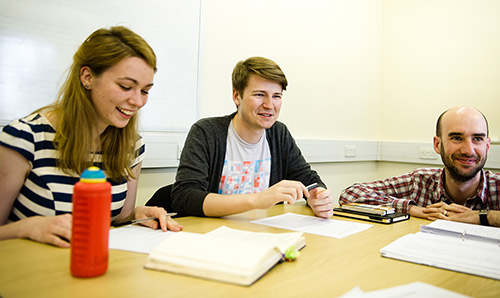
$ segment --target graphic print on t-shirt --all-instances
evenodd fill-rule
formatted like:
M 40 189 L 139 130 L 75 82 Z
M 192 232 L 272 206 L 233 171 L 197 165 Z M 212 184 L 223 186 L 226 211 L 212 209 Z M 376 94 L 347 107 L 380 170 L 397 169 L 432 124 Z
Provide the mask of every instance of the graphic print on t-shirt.
M 219 194 L 244 194 L 260 192 L 266 189 L 269 180 L 270 172 L 271 158 L 266 158 L 262 160 L 239 162 L 241 161 L 225 161 L 224 166 L 223 173 L 219 187 Z

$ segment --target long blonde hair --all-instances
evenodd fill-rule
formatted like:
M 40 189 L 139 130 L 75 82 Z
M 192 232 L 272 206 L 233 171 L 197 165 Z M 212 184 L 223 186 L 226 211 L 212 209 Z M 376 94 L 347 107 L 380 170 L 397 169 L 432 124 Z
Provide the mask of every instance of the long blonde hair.
M 68 76 L 59 93 L 57 101 L 51 105 L 41 109 L 47 109 L 53 113 L 58 121 L 54 143 L 60 154 L 57 166 L 67 173 L 74 171 L 80 174 L 92 163 L 94 151 L 99 147 L 102 154 L 102 168 L 112 180 L 119 181 L 130 176 L 134 178 L 131 167 L 131 161 L 135 156 L 135 145 L 139 137 L 137 131 L 138 117 L 136 113 L 122 129 L 109 125 L 100 136 L 99 144 L 96 144 L 94 133 L 97 113 L 91 100 L 89 91 L 85 89 L 80 80 L 80 71 L 83 66 L 88 66 L 94 75 L 98 76 L 127 57 L 138 57 L 142 59 L 156 71 L 156 57 L 154 52 L 144 39 L 129 29 L 119 26 L 108 29 L 100 29 L 92 33 L 83 43 L 74 55 L 72 64 Z

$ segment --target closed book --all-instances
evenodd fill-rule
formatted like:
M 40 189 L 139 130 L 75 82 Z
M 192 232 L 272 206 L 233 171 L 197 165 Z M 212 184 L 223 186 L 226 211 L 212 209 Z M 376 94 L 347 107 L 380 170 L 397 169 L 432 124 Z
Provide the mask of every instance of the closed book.
M 381 215 L 385 215 L 395 213 L 395 209 L 389 206 L 379 205 L 374 205 L 358 203 L 349 203 L 341 206 L 342 209 L 349 210 L 358 211 L 366 213 Z
M 338 207 L 333 209 L 333 215 L 338 216 L 357 219 L 373 222 L 376 222 L 385 224 L 389 224 L 409 219 L 410 215 L 406 213 L 401 213 L 397 212 L 392 214 L 382 215 L 373 214 L 364 212 L 345 209 L 343 207 Z
M 281 261 L 286 250 L 293 246 L 297 250 L 305 247 L 305 239 L 302 232 L 280 233 L 267 233 L 255 232 L 233 229 L 224 226 L 205 234 L 185 232 L 179 232 L 167 238 L 151 251 L 146 261 L 145 268 L 187 275 L 207 279 L 247 286 L 254 283 L 274 266 Z

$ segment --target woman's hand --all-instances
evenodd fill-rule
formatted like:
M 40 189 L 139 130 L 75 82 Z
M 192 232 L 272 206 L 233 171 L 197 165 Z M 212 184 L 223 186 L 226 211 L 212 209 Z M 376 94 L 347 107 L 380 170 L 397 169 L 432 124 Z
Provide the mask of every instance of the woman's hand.
M 71 232 L 72 226 L 72 214 L 63 214 L 65 215 L 51 216 L 35 216 L 20 220 L 11 224 L 4 226 L 7 227 L 12 225 L 12 227 L 17 226 L 19 233 L 19 238 L 26 238 L 40 242 L 50 244 L 64 248 L 69 248 L 72 234 Z
M 164 208 L 158 207 L 139 206 L 135 208 L 134 213 L 134 219 L 140 219 L 150 217 L 154 217 L 158 219 L 158 221 L 154 220 L 139 223 L 145 226 L 149 227 L 153 229 L 158 229 L 159 225 L 163 231 L 171 230 L 172 231 L 180 231 L 184 228 L 179 223 L 174 220 L 169 216 L 166 216 L 167 212 Z

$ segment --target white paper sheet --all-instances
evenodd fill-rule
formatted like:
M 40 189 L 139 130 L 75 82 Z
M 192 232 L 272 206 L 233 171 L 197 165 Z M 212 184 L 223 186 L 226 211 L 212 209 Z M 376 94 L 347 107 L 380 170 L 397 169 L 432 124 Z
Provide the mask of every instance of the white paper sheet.
M 165 239 L 175 233 L 170 231 L 164 232 L 160 229 L 154 230 L 145 226 L 131 225 L 111 229 L 109 235 L 109 248 L 113 249 L 129 251 L 140 253 L 149 254 L 155 246 L 156 246 Z
M 470 240 L 463 241 L 459 238 L 439 235 L 429 233 L 419 232 L 414 234 L 409 234 L 399 238 L 380 250 L 381 254 L 385 257 L 427 265 L 491 278 L 500 280 L 500 246 L 496 243 L 485 242 Z
M 432 285 L 421 282 L 416 282 L 408 284 L 385 289 L 367 292 L 362 292 L 360 288 L 358 287 L 353 288 L 353 289 L 340 297 L 341 298 L 422 298 L 420 297 L 432 298 L 436 297 L 443 298 L 464 298 L 469 297 L 461 294 L 460 294 Z
M 365 230 L 373 226 L 370 224 L 360 223 L 328 219 L 291 213 L 287 213 L 285 214 L 251 221 L 253 223 L 291 230 L 297 231 L 340 239 Z

